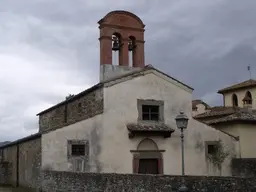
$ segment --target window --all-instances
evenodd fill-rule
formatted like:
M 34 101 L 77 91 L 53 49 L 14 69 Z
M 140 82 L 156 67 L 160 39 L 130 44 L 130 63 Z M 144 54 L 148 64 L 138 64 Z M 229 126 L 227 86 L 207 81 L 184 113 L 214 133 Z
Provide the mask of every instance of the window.
M 158 121 L 159 119 L 159 106 L 149 105 L 142 105 L 142 120 L 147 120 Z
M 244 104 L 247 104 L 251 105 L 252 103 L 252 96 L 250 92 L 251 91 L 247 91 L 243 100 Z
M 216 145 L 212 144 L 210 144 L 206 147 L 208 147 L 208 155 L 212 155 L 216 153 L 217 151 Z
M 232 98 L 233 107 L 237 107 L 238 105 L 238 99 L 236 94 L 234 94 L 233 93 Z
M 211 155 L 213 155 L 217 153 L 218 148 L 217 147 L 217 142 L 219 141 L 206 141 L 205 144 L 205 148 L 206 156 Z
M 139 99 L 137 100 L 138 114 L 138 121 L 153 121 L 164 122 L 164 101 L 156 100 L 145 100 Z
M 84 156 L 85 154 L 85 145 L 83 144 L 73 144 L 71 147 L 71 155 L 74 156 Z

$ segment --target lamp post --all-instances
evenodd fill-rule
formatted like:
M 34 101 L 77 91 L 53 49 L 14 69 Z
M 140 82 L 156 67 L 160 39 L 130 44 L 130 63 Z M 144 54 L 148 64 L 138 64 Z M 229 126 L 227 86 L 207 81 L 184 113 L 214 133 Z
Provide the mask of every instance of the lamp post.
M 180 188 L 179 186 L 179 191 L 182 192 L 187 192 L 188 190 L 188 189 L 185 184 L 185 177 L 184 179 L 185 173 L 184 156 L 184 135 L 183 131 L 187 128 L 189 118 L 188 120 L 188 117 L 183 113 L 185 112 L 180 112 L 180 114 L 175 118 L 177 127 L 181 130 L 181 147 L 182 155 L 181 153 L 182 157 L 182 182 Z

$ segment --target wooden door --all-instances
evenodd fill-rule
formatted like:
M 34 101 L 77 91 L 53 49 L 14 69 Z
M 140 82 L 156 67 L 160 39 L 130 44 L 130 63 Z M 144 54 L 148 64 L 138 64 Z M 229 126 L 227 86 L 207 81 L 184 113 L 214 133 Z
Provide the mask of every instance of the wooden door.
M 143 174 L 159 174 L 158 165 L 158 159 L 140 159 L 139 162 L 139 168 L 138 173 Z

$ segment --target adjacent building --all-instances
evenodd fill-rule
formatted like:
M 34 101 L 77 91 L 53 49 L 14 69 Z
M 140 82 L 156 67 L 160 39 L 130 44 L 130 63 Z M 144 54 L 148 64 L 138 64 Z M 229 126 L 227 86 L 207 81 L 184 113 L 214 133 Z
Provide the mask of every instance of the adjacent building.
M 238 138 L 239 140 L 240 154 L 238 155 L 242 158 L 256 158 L 256 153 L 254 145 L 255 142 L 256 130 L 256 81 L 250 78 L 249 80 L 236 84 L 220 90 L 217 92 L 223 95 L 223 100 L 224 106 L 211 107 L 201 111 L 201 113 L 194 116 L 194 118 L 206 124 L 214 127 Z

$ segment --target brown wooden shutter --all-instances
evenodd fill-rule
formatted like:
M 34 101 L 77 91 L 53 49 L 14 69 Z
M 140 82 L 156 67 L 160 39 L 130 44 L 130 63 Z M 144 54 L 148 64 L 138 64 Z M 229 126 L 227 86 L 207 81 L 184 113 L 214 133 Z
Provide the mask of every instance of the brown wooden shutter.
M 163 160 L 164 159 L 160 158 L 158 160 L 158 168 L 159 174 L 163 174 Z
M 139 169 L 139 158 L 135 157 L 133 159 L 133 173 L 138 173 Z

